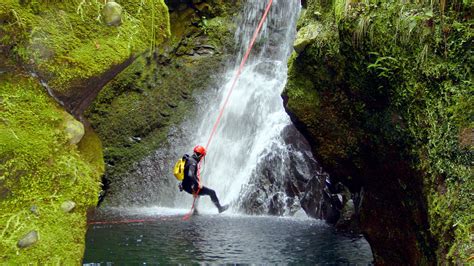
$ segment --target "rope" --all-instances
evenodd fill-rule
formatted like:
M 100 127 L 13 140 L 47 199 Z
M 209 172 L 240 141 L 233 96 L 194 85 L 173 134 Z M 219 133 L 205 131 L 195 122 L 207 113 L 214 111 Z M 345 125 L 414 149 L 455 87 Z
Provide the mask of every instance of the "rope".
M 207 151 L 212 139 L 216 132 L 230 97 L 236 85 L 237 81 L 241 74 L 245 64 L 248 58 L 256 40 L 264 23 L 273 2 L 273 0 L 270 0 L 267 5 L 263 15 L 257 27 L 254 32 L 251 40 L 238 69 L 235 75 L 231 86 L 223 104 L 219 112 L 219 114 L 214 124 L 209 138 L 205 147 L 206 151 Z M 196 192 L 197 193 L 193 193 L 194 198 L 192 206 L 190 212 L 183 217 L 183 221 L 189 219 L 193 212 L 197 198 L 201 189 L 201 178 L 200 171 L 202 160 L 198 163 L 198 188 Z
M 91 225 L 100 225 L 117 224 L 121 224 L 136 223 L 155 222 L 159 220 L 160 219 L 129 219 L 131 220 L 126 220 L 108 221 L 91 221 L 86 224 Z
M 233 90 L 247 60 L 256 40 L 266 18 L 272 4 L 273 0 L 270 0 L 260 21 L 254 33 L 248 48 L 234 77 L 233 82 L 224 102 L 223 106 L 221 108 L 218 116 L 205 147 L 207 150 L 216 131 L 222 117 L 224 110 L 226 107 L 231 94 Z
M 198 175 L 198 188 L 196 192 L 194 193 L 193 191 L 193 197 L 194 197 L 192 205 L 190 210 L 183 218 L 183 220 L 188 220 L 191 216 L 192 215 L 195 208 L 195 205 L 197 200 L 199 196 L 198 196 L 201 189 L 201 177 L 200 173 L 201 163 L 202 162 L 201 160 L 198 164 L 197 177 Z

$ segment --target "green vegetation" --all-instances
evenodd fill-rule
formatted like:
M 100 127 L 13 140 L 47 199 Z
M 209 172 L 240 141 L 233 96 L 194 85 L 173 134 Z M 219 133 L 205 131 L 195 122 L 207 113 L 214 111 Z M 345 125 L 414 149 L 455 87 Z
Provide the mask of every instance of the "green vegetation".
M 99 76 L 112 67 L 123 62 L 135 53 L 140 52 L 163 42 L 170 35 L 168 9 L 162 0 L 152 0 L 148 1 L 128 0 L 119 1 L 124 10 L 122 14 L 122 24 L 116 27 L 108 26 L 102 22 L 101 11 L 104 5 L 104 1 L 92 0 L 52 1 L 27 1 L 7 0 L 0 3 L 0 44 L 8 47 L 22 63 L 30 66 L 44 78 L 54 90 L 65 93 L 84 84 L 86 80 Z
M 404 181 L 400 176 L 399 193 L 405 195 L 404 206 L 415 206 L 416 195 L 406 192 L 418 184 L 422 184 L 423 197 L 426 201 L 429 230 L 435 241 L 431 244 L 436 250 L 437 259 L 441 262 L 464 263 L 474 252 L 473 240 L 474 224 L 474 177 L 473 173 L 474 149 L 474 109 L 472 67 L 473 63 L 472 50 L 473 36 L 472 1 L 439 2 L 433 1 L 410 3 L 403 1 L 351 1 L 337 0 L 330 4 L 319 1 L 308 1 L 308 8 L 298 26 L 301 28 L 312 23 L 324 23 L 334 26 L 333 38 L 326 38 L 323 34 L 290 60 L 289 80 L 285 93 L 289 97 L 287 107 L 304 126 L 316 144 L 315 152 L 327 168 L 346 178 L 351 175 L 360 176 L 360 182 L 368 186 L 375 182 L 369 176 L 374 167 L 400 159 L 410 165 L 415 178 Z M 430 238 L 417 236 L 417 240 L 420 244 Z M 392 159 L 391 154 L 394 150 L 400 155 Z M 312 86 L 317 91 L 306 93 Z M 391 180 L 385 180 L 388 189 Z M 349 165 L 346 159 L 350 159 L 353 163 Z M 309 78 L 311 85 L 305 85 Z M 314 97 L 316 92 L 318 99 L 313 101 Z M 419 211 L 412 207 L 414 213 Z
M 2 103 L 0 118 L 0 261 L 9 264 L 80 264 L 83 256 L 87 209 L 96 205 L 100 178 L 103 171 L 103 161 L 101 157 L 90 158 L 83 154 L 101 154 L 100 140 L 89 138 L 83 139 L 89 142 L 79 153 L 77 146 L 69 144 L 67 135 L 64 130 L 65 112 L 47 94 L 35 79 L 15 72 L 16 74 L 0 74 L 0 98 Z M 23 249 L 17 248 L 17 242 L 32 229 L 39 233 L 39 241 L 30 247 Z M 69 199 L 77 204 L 73 212 L 65 213 L 61 208 L 61 204 Z M 36 208 L 36 213 L 29 209 Z
M 87 128 L 84 136 L 78 144 L 70 144 L 65 129 L 66 122 L 72 119 L 45 91 L 37 78 L 27 75 L 26 71 L 36 72 L 42 80 L 46 81 L 56 95 L 80 95 L 71 101 L 81 101 L 78 97 L 88 96 L 92 80 L 97 80 L 115 66 L 125 62 L 130 58 L 162 43 L 170 35 L 168 10 L 163 0 L 152 0 L 148 1 L 130 0 L 118 1 L 123 8 L 120 25 L 108 26 L 104 23 L 102 11 L 106 1 L 93 0 L 51 1 L 29 0 L 7 0 L 0 3 L 0 103 L 0 261 L 10 264 L 80 264 L 83 255 L 86 226 L 86 210 L 96 205 L 100 189 L 100 178 L 104 171 L 104 165 L 101 141 L 91 129 Z M 18 248 L 17 243 L 30 230 L 36 230 L 40 236 L 37 243 L 24 249 Z M 62 203 L 71 200 L 77 205 L 69 214 L 60 209 Z

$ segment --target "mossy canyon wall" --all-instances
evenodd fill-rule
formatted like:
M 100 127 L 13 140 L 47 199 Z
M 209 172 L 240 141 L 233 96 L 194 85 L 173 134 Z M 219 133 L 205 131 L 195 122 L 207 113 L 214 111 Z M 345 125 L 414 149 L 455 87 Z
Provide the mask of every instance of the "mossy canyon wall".
M 148 156 L 166 141 L 170 128 L 195 110 L 193 94 L 216 83 L 220 77 L 216 72 L 233 53 L 234 17 L 242 1 L 200 0 L 117 0 L 119 21 L 104 12 L 105 2 L 96 0 L 49 1 L 7 0 L 0 3 L 0 238 L 0 261 L 13 264 L 80 264 L 83 256 L 87 209 L 97 204 L 101 182 L 119 184 L 108 189 L 109 195 L 134 193 L 141 187 L 119 186 L 139 161 Z M 464 263 L 473 253 L 473 153 L 472 18 L 472 1 L 440 2 L 406 1 L 306 0 L 298 26 L 298 35 L 289 64 L 288 82 L 283 95 L 287 112 L 312 145 L 314 154 L 335 183 L 340 181 L 354 193 L 361 192 L 362 202 L 359 218 L 361 228 L 373 248 L 376 264 L 411 264 Z M 105 204 L 119 204 L 112 196 Z
M 473 171 L 473 141 L 472 26 L 472 1 L 439 2 L 435 1 L 364 1 L 344 0 L 326 1 L 308 0 L 298 26 L 298 35 L 294 44 L 295 50 L 289 62 L 288 82 L 284 92 L 285 106 L 293 121 L 311 142 L 314 154 L 333 180 L 342 182 L 354 193 L 361 191 L 362 201 L 359 220 L 361 228 L 372 247 L 376 264 L 411 265 L 445 263 L 465 263 L 473 253 L 474 192 Z
M 133 170 L 134 164 L 150 154 L 165 142 L 170 126 L 177 123 L 194 110 L 193 92 L 207 87 L 220 79 L 215 70 L 221 68 L 229 55 L 233 54 L 233 33 L 235 26 L 232 17 L 239 8 L 240 1 L 177 1 L 147 0 L 99 1 L 95 0 L 53 1 L 8 0 L 0 3 L 0 48 L 2 52 L 0 63 L 1 112 L 0 225 L 0 261 L 15 264 L 37 263 L 80 264 L 83 257 L 87 210 L 97 205 L 103 182 L 119 184 L 123 175 Z M 133 194 L 130 190 L 119 191 L 120 186 L 110 186 L 109 195 L 116 193 Z M 124 197 L 114 203 L 131 203 Z
M 100 178 L 104 171 L 101 141 L 82 118 L 82 112 L 90 103 L 105 84 L 130 63 L 140 53 L 163 42 L 170 35 L 168 8 L 162 0 L 144 1 L 120 1 L 121 6 L 96 0 L 72 1 L 22 1 L 9 0 L 0 2 L 0 49 L 2 53 L 0 60 L 0 162 L 0 261 L 9 264 L 80 264 L 83 256 L 86 225 L 86 210 L 96 205 L 100 189 Z

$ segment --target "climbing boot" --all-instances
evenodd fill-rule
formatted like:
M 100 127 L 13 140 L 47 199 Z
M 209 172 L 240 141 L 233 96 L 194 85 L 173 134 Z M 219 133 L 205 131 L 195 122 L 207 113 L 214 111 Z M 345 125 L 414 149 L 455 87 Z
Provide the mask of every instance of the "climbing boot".
M 220 214 L 221 213 L 228 209 L 229 205 L 227 203 L 226 205 L 220 206 L 218 206 L 218 210 Z

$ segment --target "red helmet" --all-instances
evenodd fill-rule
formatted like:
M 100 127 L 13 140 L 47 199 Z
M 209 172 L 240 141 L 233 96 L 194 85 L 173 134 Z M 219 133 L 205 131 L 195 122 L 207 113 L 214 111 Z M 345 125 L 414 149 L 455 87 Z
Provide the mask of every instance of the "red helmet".
M 198 145 L 194 147 L 194 152 L 197 153 L 198 153 L 204 156 L 206 155 L 206 149 L 202 146 Z

